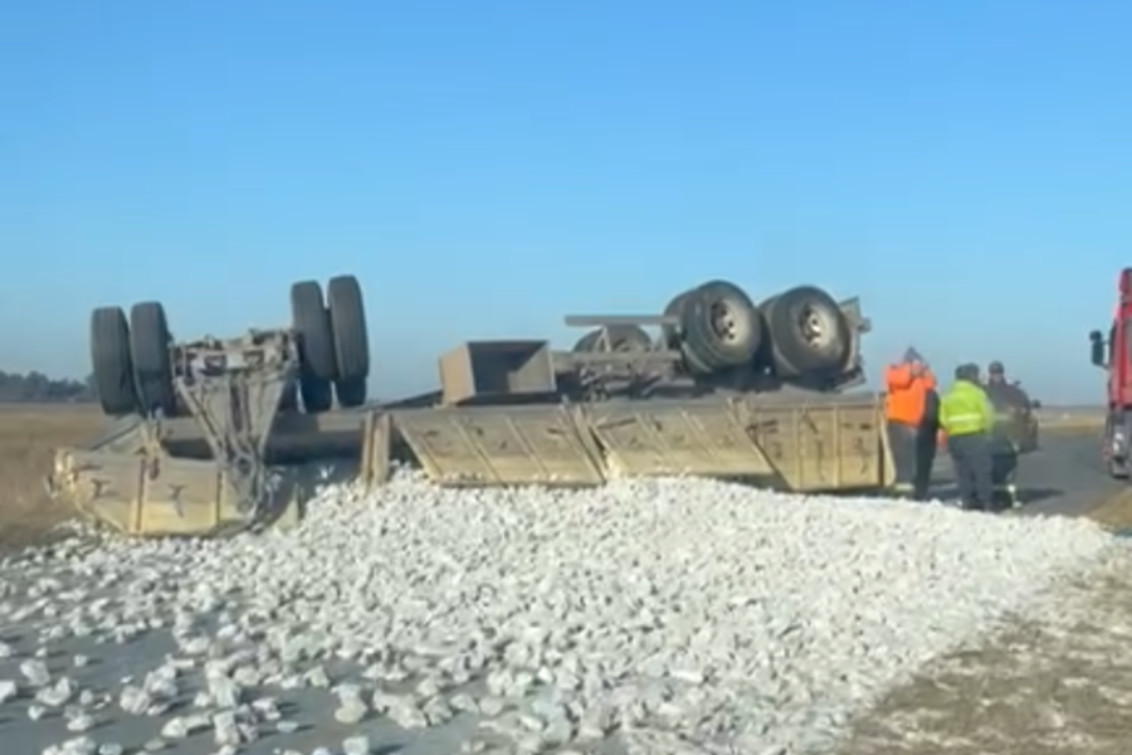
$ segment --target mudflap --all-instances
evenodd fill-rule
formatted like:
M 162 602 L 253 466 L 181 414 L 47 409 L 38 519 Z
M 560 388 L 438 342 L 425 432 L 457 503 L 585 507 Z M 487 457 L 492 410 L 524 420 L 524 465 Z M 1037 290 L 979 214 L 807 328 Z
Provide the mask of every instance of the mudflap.
M 395 431 L 409 447 L 428 477 L 438 484 L 450 486 L 520 485 L 527 484 L 576 487 L 595 486 L 604 482 L 604 476 L 591 447 L 569 408 L 562 406 L 515 406 L 455 407 L 393 412 L 391 421 Z
M 299 503 L 308 495 L 295 475 L 280 476 L 273 505 L 251 522 L 238 510 L 236 497 L 213 461 L 172 458 L 166 455 L 136 454 L 70 449 L 62 449 L 56 453 L 54 470 L 47 483 L 53 494 L 70 501 L 82 515 L 130 536 L 181 536 L 214 537 L 231 535 L 243 530 L 273 525 L 284 527 L 295 524 L 300 516 Z
M 774 483 L 777 476 L 775 468 L 749 434 L 738 403 L 724 399 L 707 400 L 630 402 L 612 402 L 588 406 L 582 411 L 587 425 L 602 449 L 610 477 L 627 478 L 646 476 L 679 476 L 684 475 L 752 480 Z

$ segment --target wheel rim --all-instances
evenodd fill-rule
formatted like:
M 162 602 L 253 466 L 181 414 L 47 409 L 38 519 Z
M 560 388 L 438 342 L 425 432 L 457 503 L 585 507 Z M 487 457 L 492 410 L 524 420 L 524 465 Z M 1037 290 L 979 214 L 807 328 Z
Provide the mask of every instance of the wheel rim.
M 710 326 L 713 333 L 720 341 L 730 344 L 741 341 L 749 335 L 750 327 L 748 319 L 743 317 L 734 303 L 726 301 L 720 301 L 712 304 L 709 311 Z
M 798 324 L 800 332 L 806 344 L 814 350 L 824 350 L 828 348 L 836 337 L 836 322 L 833 316 L 822 308 L 811 306 L 805 306 L 799 316 Z

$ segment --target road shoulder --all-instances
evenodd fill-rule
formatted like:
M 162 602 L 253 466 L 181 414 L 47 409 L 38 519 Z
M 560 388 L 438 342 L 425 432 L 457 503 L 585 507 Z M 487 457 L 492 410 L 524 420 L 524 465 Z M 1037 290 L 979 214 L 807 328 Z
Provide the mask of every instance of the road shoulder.
M 1127 650 L 1132 639 L 1132 544 L 1120 543 L 1098 566 L 1062 584 L 1027 617 L 1009 619 L 1002 630 L 977 647 L 966 648 L 939 659 L 907 683 L 891 691 L 868 714 L 856 721 L 840 755 L 871 755 L 878 752 L 961 755 L 981 755 L 989 752 L 1034 755 L 1125 755 L 1132 737 L 1132 657 Z

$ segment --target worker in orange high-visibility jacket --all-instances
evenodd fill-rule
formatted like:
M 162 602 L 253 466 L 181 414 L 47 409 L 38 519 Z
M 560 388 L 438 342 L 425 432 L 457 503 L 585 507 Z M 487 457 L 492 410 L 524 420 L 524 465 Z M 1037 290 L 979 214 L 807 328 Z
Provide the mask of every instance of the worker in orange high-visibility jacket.
M 908 348 L 901 362 L 888 367 L 885 374 L 886 389 L 887 430 L 896 473 L 896 492 L 905 495 L 910 495 L 918 500 L 925 500 L 928 495 L 937 445 L 939 399 L 936 378 L 920 354 L 913 348 Z

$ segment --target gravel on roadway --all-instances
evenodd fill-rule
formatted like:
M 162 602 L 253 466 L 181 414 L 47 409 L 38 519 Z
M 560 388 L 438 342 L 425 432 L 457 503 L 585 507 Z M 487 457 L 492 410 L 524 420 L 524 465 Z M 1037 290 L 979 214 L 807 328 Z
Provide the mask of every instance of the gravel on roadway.
M 1119 542 L 1091 522 L 1070 519 L 999 517 L 894 501 L 780 495 L 711 480 L 632 480 L 585 492 L 526 489 L 453 490 L 437 488 L 408 473 L 372 495 L 344 486 L 325 490 L 297 530 L 221 540 L 131 541 L 109 536 L 78 537 L 15 557 L 0 565 L 0 736 L 8 753 L 109 753 L 148 747 L 177 753 L 555 751 L 826 753 L 848 732 L 851 720 L 932 659 L 999 627 L 1004 617 L 1036 610 L 1051 588 L 1110 554 Z

